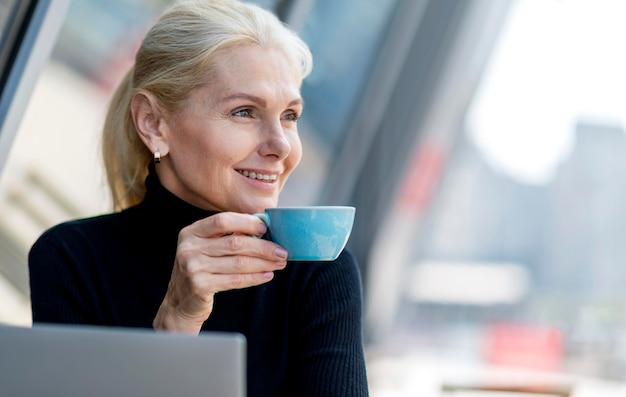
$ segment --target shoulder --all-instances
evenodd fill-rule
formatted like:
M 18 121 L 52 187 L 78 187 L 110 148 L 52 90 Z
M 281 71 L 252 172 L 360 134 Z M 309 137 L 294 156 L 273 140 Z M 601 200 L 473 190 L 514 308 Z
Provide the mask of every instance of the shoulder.
M 112 213 L 68 221 L 56 225 L 43 232 L 30 248 L 28 255 L 28 265 L 31 278 L 36 277 L 40 283 L 52 282 L 51 278 L 67 278 L 69 274 L 87 274 L 101 268 L 103 263 L 118 263 L 120 258 L 123 254 L 124 248 L 134 233 L 128 220 L 129 214 L 125 211 L 117 213 Z M 44 278 L 49 278 L 48 282 Z
M 121 213 L 112 213 L 92 217 L 72 220 L 61 223 L 51 227 L 42 233 L 38 240 L 63 240 L 69 237 L 75 238 L 85 234 L 93 233 L 102 230 L 104 228 L 113 226 L 122 218 Z
M 85 218 L 66 221 L 51 227 L 43 232 L 34 243 L 31 248 L 31 255 L 42 250 L 47 251 L 51 249 L 66 249 L 75 250 L 81 247 L 85 248 L 93 243 L 100 241 L 106 241 L 116 237 L 121 238 L 125 235 L 124 231 L 129 224 L 130 210 L 120 212 L 104 214 Z

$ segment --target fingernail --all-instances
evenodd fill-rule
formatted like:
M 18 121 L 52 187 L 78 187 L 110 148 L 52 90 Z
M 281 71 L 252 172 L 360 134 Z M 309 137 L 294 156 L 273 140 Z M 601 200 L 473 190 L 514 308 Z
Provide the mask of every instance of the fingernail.
M 288 252 L 284 249 L 280 247 L 278 247 L 277 249 L 276 247 L 275 253 L 279 258 L 286 259 L 288 255 Z
M 265 224 L 261 222 L 259 225 L 258 230 L 260 234 L 260 235 L 264 235 L 267 231 L 267 228 Z

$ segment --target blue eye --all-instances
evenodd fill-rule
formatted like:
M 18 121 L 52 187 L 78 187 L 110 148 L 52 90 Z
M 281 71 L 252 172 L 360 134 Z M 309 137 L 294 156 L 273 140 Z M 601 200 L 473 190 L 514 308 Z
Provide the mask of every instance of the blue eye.
M 294 122 L 298 120 L 300 116 L 298 115 L 300 114 L 293 112 L 295 113 L 290 113 L 284 116 L 284 119 L 288 121 L 294 121 Z
M 233 113 L 234 116 L 241 117 L 250 117 L 251 115 L 251 110 L 249 109 L 241 109 L 234 112 Z

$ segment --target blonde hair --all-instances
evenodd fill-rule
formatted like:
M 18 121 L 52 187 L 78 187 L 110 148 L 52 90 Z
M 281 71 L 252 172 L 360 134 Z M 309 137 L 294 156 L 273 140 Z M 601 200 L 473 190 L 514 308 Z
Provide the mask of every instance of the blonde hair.
M 103 127 L 102 150 L 107 179 L 111 192 L 114 208 L 119 209 L 126 208 L 140 202 L 145 196 L 145 181 L 152 154 L 139 137 L 134 124 L 130 108 L 131 97 L 139 90 L 151 91 L 164 112 L 174 112 L 194 88 L 210 81 L 212 65 L 223 51 L 246 45 L 258 45 L 264 48 L 277 48 L 284 52 L 303 80 L 311 72 L 312 58 L 309 48 L 300 38 L 271 13 L 255 5 L 232 0 L 182 0 L 167 8 L 146 35 L 136 55 L 135 62 L 118 86 L 112 97 Z

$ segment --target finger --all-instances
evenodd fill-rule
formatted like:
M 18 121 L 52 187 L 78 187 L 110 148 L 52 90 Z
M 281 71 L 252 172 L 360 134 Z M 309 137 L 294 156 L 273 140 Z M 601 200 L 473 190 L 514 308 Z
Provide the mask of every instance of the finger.
M 265 271 L 265 272 L 230 274 L 208 274 L 203 277 L 204 285 L 204 294 L 208 295 L 220 292 L 236 289 L 242 289 L 260 285 L 268 282 L 273 279 L 274 273 L 270 271 Z M 195 281 L 200 283 L 203 281 L 197 280 Z
M 198 237 L 214 237 L 232 234 L 243 234 L 253 236 L 261 236 L 266 233 L 267 229 L 264 223 L 256 217 L 248 214 L 243 214 L 231 212 L 225 212 L 216 214 L 200 220 L 189 226 L 189 231 Z
M 195 254 L 186 256 L 181 253 L 178 254 L 176 262 L 177 263 L 176 270 L 179 270 L 181 274 L 185 274 L 187 278 L 202 277 L 208 274 L 241 274 L 269 272 L 284 269 L 287 264 L 287 253 L 283 249 L 279 249 L 268 254 L 269 258 L 262 258 L 259 254 L 253 255 L 232 255 L 222 254 L 218 255 L 213 252 L 201 255 Z M 265 244 L 271 247 L 275 246 L 274 244 L 266 241 Z M 248 239 L 255 240 L 251 237 L 240 236 Z
M 247 288 L 265 283 L 273 279 L 274 273 L 270 271 L 262 272 L 239 274 L 212 274 L 206 273 L 195 277 L 186 284 L 185 293 L 179 295 L 178 301 L 186 307 L 186 311 L 193 313 L 193 315 L 206 309 L 206 306 L 212 306 L 213 302 L 213 295 L 216 293 L 230 290 Z
M 256 238 L 246 235 L 232 234 L 212 240 L 210 250 L 207 245 L 206 254 L 210 256 L 230 256 L 239 255 L 259 258 L 271 261 L 282 261 L 286 260 L 288 254 L 286 250 L 278 245 L 270 241 Z
M 287 264 L 286 259 L 278 260 L 267 260 L 249 256 L 237 255 L 239 256 L 225 257 L 221 260 L 214 261 L 212 265 L 215 274 L 248 274 L 255 273 L 272 272 L 284 269 Z

